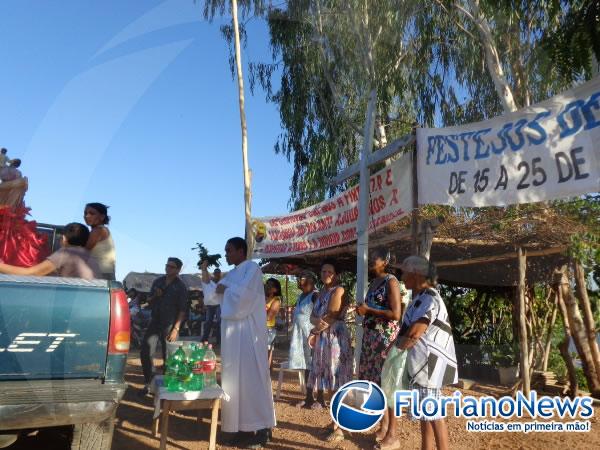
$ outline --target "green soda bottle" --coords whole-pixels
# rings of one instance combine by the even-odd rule
[[[180,363],[185,361],[186,357],[185,350],[184,352],[183,346],[180,345],[178,349],[172,356],[172,357],[175,361],[180,362]]]
[[[165,365],[165,372],[163,380],[163,386],[167,386],[170,380],[176,377],[176,367],[178,363],[171,358],[173,357],[169,357]]]
[[[181,382],[179,373],[184,366],[182,363],[175,361],[169,366],[168,370],[168,374],[165,378],[165,383],[166,387],[169,392],[181,392],[184,390]]]
[[[188,387],[190,382],[192,378],[192,372],[188,364],[182,364],[180,369],[178,373],[178,378],[181,384],[182,390],[184,391],[188,390]]]
[[[200,345],[195,347],[190,356],[190,366],[192,371],[193,383],[192,381],[193,390],[198,391],[203,391],[204,385],[203,362],[205,351],[201,343]]]

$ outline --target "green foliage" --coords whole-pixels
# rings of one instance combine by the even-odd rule
[[[559,200],[552,202],[552,207],[568,217],[584,226],[586,230],[575,233],[571,237],[571,243],[569,251],[571,257],[579,261],[583,266],[589,270],[593,270],[600,265],[600,226],[599,222],[600,214],[600,194],[595,193],[568,200]],[[597,284],[600,279],[596,279]]]
[[[585,78],[587,74],[592,73],[592,53],[595,57],[596,61],[600,61],[600,0],[577,0],[568,2],[565,13],[559,20],[559,26],[551,32],[545,32],[543,40],[544,49],[548,51],[561,76],[570,82],[575,82]]]
[[[512,367],[518,365],[519,362],[518,357],[518,349],[512,344],[505,343],[496,346],[491,352],[490,356],[490,360],[493,366],[506,367]]]
[[[388,0],[360,2],[356,1],[314,1],[296,0],[287,2],[285,8],[274,7],[267,13],[274,61],[250,64],[250,83],[252,90],[257,83],[265,90],[268,100],[278,104],[283,130],[275,145],[275,151],[284,155],[293,163],[294,169],[291,185],[291,207],[295,209],[313,204],[336,192],[337,187],[328,187],[327,180],[336,175],[339,170],[357,160],[362,141],[363,128],[368,92],[375,87],[378,93],[377,110],[386,131],[388,141],[408,132],[414,116],[403,96],[406,91],[405,78],[395,76],[409,54],[406,50],[410,36],[410,11],[416,9],[417,2],[406,2],[400,10],[395,2]],[[273,90],[272,77],[274,73],[281,74],[278,91]]]
[[[566,364],[560,353],[554,346],[553,349],[550,353],[548,361],[548,370],[554,372],[557,376],[558,380],[564,383],[568,383],[568,377]]]
[[[576,370],[576,376],[579,388],[585,391],[589,391],[588,382],[587,384],[587,379],[583,370],[581,367],[577,367]]]
[[[518,354],[514,347],[514,339],[512,327],[512,306],[506,299],[506,292],[498,291],[478,291],[474,289],[467,289],[440,285],[440,292],[447,305],[453,329],[453,333],[459,357],[463,363],[477,365],[490,363],[494,365],[509,366],[516,360]]]
[[[192,250],[198,250],[199,260],[197,264],[199,268],[204,261],[208,261],[208,268],[213,266],[217,268],[221,266],[219,260],[221,258],[221,254],[209,254],[207,248],[201,243],[196,243],[196,247],[193,247]]]

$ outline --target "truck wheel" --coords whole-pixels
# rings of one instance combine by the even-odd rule
[[[71,450],[110,450],[112,443],[114,428],[114,415],[107,420],[97,423],[87,423],[74,425],[72,441],[71,446]]]

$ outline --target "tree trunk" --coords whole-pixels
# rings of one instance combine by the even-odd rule
[[[518,247],[518,254],[519,280],[518,290],[519,320],[519,335],[520,357],[520,370],[522,382],[522,391],[525,396],[529,396],[530,390],[530,370],[528,350],[528,341],[526,323],[526,306],[525,302],[526,286],[526,256],[522,248]]]
[[[518,109],[514,99],[512,91],[503,70],[488,21],[483,15],[480,9],[478,0],[467,0],[471,13],[469,13],[463,10],[476,25],[480,36],[480,41],[485,53],[486,66],[494,84],[495,89],[502,104],[505,112],[512,112]]]
[[[600,398],[600,383],[596,374],[595,367],[591,356],[591,352],[587,338],[582,318],[576,301],[571,291],[567,276],[567,269],[564,265],[561,269],[559,288],[566,307],[570,327],[574,343],[582,363],[582,367],[590,390],[594,397]]]
[[[545,372],[548,368],[549,356],[551,351],[552,337],[552,331],[554,327],[556,321],[557,313],[557,306],[556,293],[555,295],[555,301],[553,305],[551,318],[549,324],[548,322],[546,337],[545,347],[542,361],[542,365],[541,370]]]
[[[585,273],[582,266],[577,262],[575,262],[574,267],[575,281],[576,295],[579,301],[580,306],[583,312],[585,329],[589,346],[591,351],[590,356],[592,360],[597,377],[600,377],[600,352],[596,338],[597,336],[595,326],[595,322],[587,292]]]
[[[560,280],[555,289],[557,305],[561,315],[564,327],[565,337],[559,346],[560,353],[567,367],[570,388],[569,389],[571,398],[573,398],[577,396],[579,392],[575,366],[572,358],[568,350],[570,341],[572,334],[569,323],[569,319],[566,307],[562,295],[562,291],[560,288]]]
[[[381,117],[382,116],[378,116],[375,123],[375,132],[377,139],[377,145],[379,149],[383,149],[387,144],[387,136],[385,128],[385,124]],[[385,165],[388,166],[392,164],[392,159],[388,157],[385,161]]]
[[[251,177],[248,163],[247,148],[247,128],[245,110],[245,103],[243,77],[239,33],[237,0],[232,0],[231,6],[232,10],[232,18],[234,31],[235,51],[238,86],[239,98],[240,120],[242,136],[242,149],[244,188],[245,218],[245,235],[248,246],[247,259],[252,259],[254,244],[254,237],[251,220]]]

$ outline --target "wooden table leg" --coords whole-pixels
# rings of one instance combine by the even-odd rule
[[[216,450],[216,436],[218,420],[218,415],[220,404],[220,399],[214,399],[212,405],[211,425],[210,427],[209,450]]]
[[[152,428],[151,433],[152,431],[152,436],[155,437],[158,435],[159,428],[160,414],[162,405],[164,402],[164,400],[159,400],[159,415],[155,418],[153,418],[152,423]]]
[[[160,426],[161,424],[161,429],[160,450],[166,450],[168,430],[169,414],[171,403],[169,400],[163,400],[162,408]]]
[[[153,417],[152,426],[152,436],[155,437],[158,435],[159,423],[160,414],[158,417],[154,418]]]

